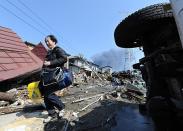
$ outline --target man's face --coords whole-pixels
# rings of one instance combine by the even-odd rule
[[[54,42],[49,38],[51,37],[47,37],[45,41],[47,46],[49,47],[47,48],[53,49],[55,46],[55,42]]]

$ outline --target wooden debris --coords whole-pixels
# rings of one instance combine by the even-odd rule
[[[14,93],[10,93],[0,92],[0,102],[2,100],[12,102],[16,101],[16,94]]]
[[[23,110],[23,107],[2,107],[4,108],[0,108],[0,115],[5,114],[7,114],[21,111]]]
[[[5,101],[0,101],[0,107],[7,106],[9,105],[9,102]]]
[[[89,104],[80,110],[81,111],[87,110],[85,109],[97,102],[102,98],[100,96],[97,100]]]
[[[79,102],[93,98],[103,95],[104,94],[98,94],[94,96],[93,96],[80,99],[72,101],[72,103],[76,103]]]
[[[33,105],[21,106],[9,107],[11,106],[0,108],[0,115],[5,114],[7,114],[17,112],[23,111],[26,112],[30,112],[36,110],[43,110],[44,108],[42,104],[37,104]]]

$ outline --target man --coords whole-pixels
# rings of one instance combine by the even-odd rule
[[[46,109],[48,112],[48,117],[42,122],[46,123],[58,117],[62,117],[63,113],[64,105],[57,95],[56,96],[55,91],[59,90],[61,89],[58,84],[53,84],[46,86],[44,86],[42,81],[41,79],[40,85],[39,87],[41,92],[44,97],[44,101],[46,108]],[[64,68],[64,63],[68,62],[67,61],[67,56],[65,51],[61,48],[57,46],[56,47],[57,41],[57,40],[55,36],[53,35],[49,35],[45,38],[45,42],[49,49],[50,49],[47,54],[45,58],[44,65],[43,63],[43,68],[48,68],[52,69],[58,67]],[[55,110],[56,107],[59,111],[58,115],[57,112]]]

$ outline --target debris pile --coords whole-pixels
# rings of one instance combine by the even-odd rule
[[[27,86],[25,85],[23,86],[22,86],[18,88],[14,88],[8,91],[4,92],[0,92],[0,112],[1,116],[3,114],[7,114],[15,112],[24,111],[32,111],[34,108],[37,109],[43,109],[41,102],[44,101],[40,99],[38,100],[33,100],[29,99],[28,95]],[[28,110],[31,109],[32,109],[32,110]]]
[[[63,119],[55,122],[47,123],[44,127],[45,130],[49,130],[54,127],[56,122],[60,123],[59,124],[59,129],[62,122],[62,130],[91,130],[95,129],[99,130],[106,129],[110,128],[113,124],[114,119],[115,117],[115,113],[124,103],[141,104],[145,102],[144,91],[136,86],[130,80],[134,81],[137,77],[121,77],[122,75],[120,73],[119,77],[115,77],[122,83],[116,85],[112,79],[106,79],[107,77],[113,78],[115,75],[103,74],[94,77],[90,77],[86,76],[87,79],[83,78],[83,74],[75,74],[75,79],[80,82],[75,83],[71,86],[60,91],[57,91],[56,94],[61,97],[62,100],[65,105],[65,108],[63,114]],[[10,94],[15,94],[14,101],[4,100],[0,102],[0,114],[6,114],[14,112],[27,112],[39,110],[41,111],[45,111],[43,101],[40,100],[36,101],[30,100],[28,96],[27,86],[24,85],[20,87],[6,92],[6,93],[11,92]],[[41,116],[43,117],[37,116],[42,120],[45,115]],[[100,118],[97,117],[100,115]],[[40,126],[43,124],[42,122]]]

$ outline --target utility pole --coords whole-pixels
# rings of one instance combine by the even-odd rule
[[[130,68],[131,60],[131,54],[132,56],[131,51],[130,49],[125,49],[125,54],[124,58],[125,56],[124,61],[124,71]]]

